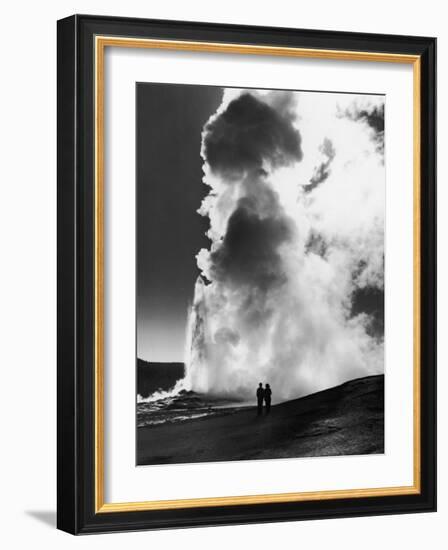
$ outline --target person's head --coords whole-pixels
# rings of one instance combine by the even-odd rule
[[[266,388],[270,388],[270,386],[267,382],[266,384]]]
[[[262,383],[260,381],[259,386],[260,387],[262,387]]]

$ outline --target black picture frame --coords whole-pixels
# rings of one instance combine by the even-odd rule
[[[57,416],[58,420],[57,527],[72,534],[315,519],[436,511],[436,169],[436,38],[260,27],[78,15],[58,21],[58,88],[57,92],[58,136],[58,382]],[[421,237],[420,392],[420,490],[418,494],[357,497],[336,499],[151,510],[97,511],[95,505],[96,478],[95,473],[95,280],[95,193],[94,40],[97,35],[283,47],[413,55],[420,57],[420,198]]]

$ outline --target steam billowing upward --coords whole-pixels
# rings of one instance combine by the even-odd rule
[[[265,162],[274,167],[286,165],[295,160],[300,160],[302,156],[300,134],[293,126],[287,111],[283,113],[261,100],[255,95],[246,92],[230,102],[225,111],[209,123],[206,127],[203,144],[205,158],[213,172],[228,181],[239,180],[246,172],[261,171]]]
[[[252,395],[259,382],[270,382],[277,399],[288,399],[331,386],[351,378],[382,372],[383,368],[384,169],[383,158],[384,103],[382,97],[297,92],[225,90],[223,102],[203,130],[204,182],[210,189],[198,212],[209,219],[210,248],[199,251],[197,262],[202,274],[198,280],[190,316],[186,354],[187,374],[184,384],[197,391],[244,398]]]

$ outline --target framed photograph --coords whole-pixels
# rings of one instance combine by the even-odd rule
[[[72,534],[432,511],[436,508],[436,418],[435,73],[436,40],[432,38],[238,26],[75,15],[58,22],[58,527]]]

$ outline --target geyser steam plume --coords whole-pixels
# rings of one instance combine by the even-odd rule
[[[209,219],[210,248],[199,251],[197,261],[201,274],[196,284],[187,337],[185,387],[196,391],[244,398],[252,396],[259,381],[269,382],[274,389],[276,400],[289,399],[332,386],[352,378],[383,372],[384,176],[384,98],[379,96],[359,96],[340,94],[226,89],[221,105],[205,126],[202,134],[203,181],[210,189],[198,212]]]

